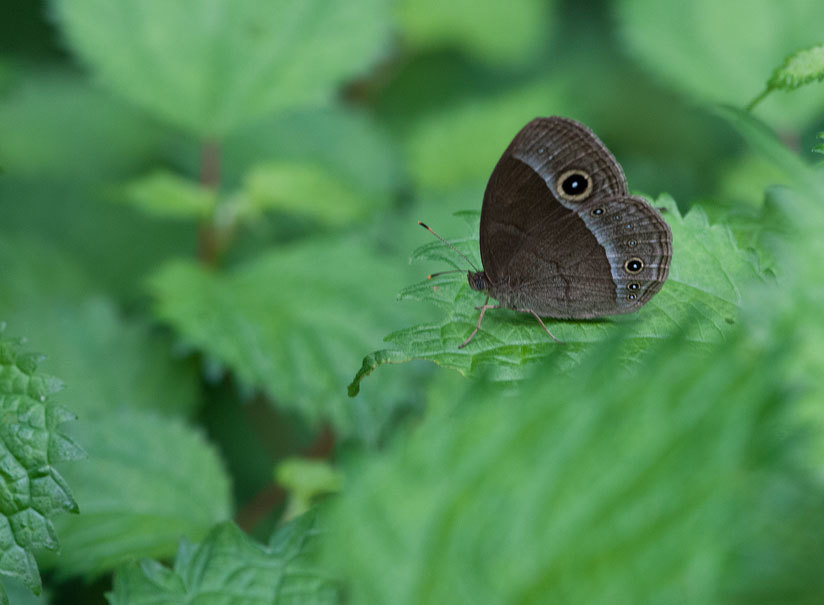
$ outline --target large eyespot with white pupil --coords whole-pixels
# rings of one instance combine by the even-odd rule
[[[566,171],[559,176],[556,182],[556,190],[559,196],[568,201],[577,202],[586,198],[592,192],[592,180],[589,174],[579,169],[574,169]]]
[[[627,273],[632,274],[637,274],[641,272],[644,268],[644,263],[642,259],[634,257],[627,260],[624,264],[624,269]]]

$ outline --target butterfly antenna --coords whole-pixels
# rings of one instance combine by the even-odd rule
[[[418,224],[424,228],[466,260],[469,265],[473,268],[475,272],[479,272],[479,270],[470,259],[453,245],[431,229],[431,228],[424,223],[418,220]],[[443,274],[442,272],[438,274],[435,274],[429,277],[431,278]],[[448,271],[443,273],[449,273]]]

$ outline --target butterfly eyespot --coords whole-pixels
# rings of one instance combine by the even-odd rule
[[[587,197],[592,190],[592,181],[589,175],[581,170],[573,169],[565,172],[557,179],[556,190],[559,196],[568,201],[580,201]]]
[[[627,223],[625,226],[626,231],[627,230],[631,230],[633,229],[633,225],[631,223]]]
[[[630,283],[627,287],[631,290],[637,290],[641,287],[640,286],[638,283],[632,282],[634,283]]]
[[[637,241],[635,240],[629,240],[628,239],[627,244],[630,247],[634,247],[637,245]]]
[[[595,216],[599,216],[603,214],[604,212],[603,208],[596,208],[591,211],[591,214]]]
[[[637,296],[634,294],[628,294],[626,298],[631,301],[633,301],[637,299]]]
[[[644,262],[640,258],[634,257],[624,262],[624,268],[627,273],[634,274],[640,273],[644,267]]]
[[[541,154],[545,153],[546,149],[545,147],[541,147],[537,149],[537,151],[540,155]]]

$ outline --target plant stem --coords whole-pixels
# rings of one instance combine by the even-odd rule
[[[746,107],[746,111],[751,112],[757,104],[763,100],[773,89],[768,85],[764,90],[749,103]]]
[[[220,183],[220,173],[221,151],[219,143],[213,140],[205,140],[201,148],[201,162],[200,181],[203,186],[216,191]],[[214,220],[208,219],[201,222],[198,233],[198,258],[205,264],[211,266],[217,265],[220,250],[218,233]]]

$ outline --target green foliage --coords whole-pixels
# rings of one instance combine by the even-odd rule
[[[289,509],[285,517],[289,519],[305,513],[310,509],[314,501],[321,496],[340,491],[342,484],[342,477],[337,471],[324,461],[301,458],[292,458],[281,462],[276,469],[275,478],[278,483],[290,492],[290,498]]]
[[[776,89],[792,90],[809,83],[824,80],[824,44],[802,50],[788,57],[783,65],[777,69],[768,82],[768,87]]]
[[[56,0],[54,6],[69,45],[116,91],[174,125],[202,137],[222,137],[243,124],[272,112],[327,101],[340,83],[363,72],[379,56],[387,41],[389,24],[387,0],[360,0],[343,3],[314,0],[271,3],[261,0],[217,1],[205,7],[197,0],[169,3],[162,0],[126,0],[114,4],[99,0]]]
[[[372,433],[379,417],[363,409],[361,401],[353,405],[342,404],[347,379],[361,352],[393,323],[391,290],[401,284],[394,264],[380,259],[354,238],[341,238],[273,249],[227,273],[217,274],[188,261],[166,264],[151,280],[158,318],[172,325],[184,339],[230,370],[246,386],[265,391],[277,404],[300,412],[301,416],[314,423],[327,418],[345,435]],[[384,398],[378,409],[390,404]]]
[[[822,4],[808,0],[665,3],[648,0],[436,2],[432,0],[178,0],[50,0],[48,12],[29,4],[0,21],[0,319],[46,358],[39,364],[0,336],[0,523],[0,603],[98,603],[109,585],[111,603],[819,603],[822,594],[824,325],[820,318],[824,289],[824,192],[817,139],[824,113],[822,76]],[[549,321],[556,345],[529,315],[492,309],[470,347],[456,349],[475,325],[482,296],[467,286],[465,260],[414,225],[424,219],[478,264],[478,217],[486,181],[502,150],[525,122],[538,115],[566,115],[590,125],[619,160],[633,190],[647,192],[673,229],[674,259],[666,286],[639,313],[594,321]],[[55,383],[46,372],[66,381],[59,401],[79,417],[61,429],[68,414],[52,402]],[[740,109],[762,89],[757,113]],[[420,280],[454,266],[460,273]]]
[[[317,538],[314,516],[310,515],[297,519],[274,534],[266,548],[254,542],[231,523],[220,524],[198,545],[182,541],[172,570],[152,561],[130,564],[120,569],[115,577],[113,592],[108,595],[111,605],[165,604],[170,605],[195,602],[214,603],[233,603],[239,600],[250,605],[277,604],[332,604],[341,602],[337,586],[307,560]]]
[[[157,171],[127,183],[122,192],[123,199],[150,215],[155,215],[162,218],[207,218],[213,213],[216,202],[216,196],[214,192],[168,172]]]
[[[226,520],[231,514],[229,480],[214,448],[195,430],[179,422],[147,412],[127,411],[103,414],[81,419],[73,425],[73,435],[88,451],[88,460],[82,465],[67,466],[62,470],[70,484],[76,487],[76,497],[83,514],[73,517],[62,517],[56,523],[63,547],[62,555],[51,561],[61,576],[83,575],[93,577],[139,557],[167,557],[172,555],[181,536],[198,541],[217,523]]]
[[[369,210],[375,210],[375,204],[361,192],[319,167],[309,164],[279,161],[258,165],[249,173],[245,180],[243,194],[247,200],[250,211],[276,210],[281,212],[304,216],[333,227],[341,227],[367,215]]]
[[[743,105],[762,87],[768,70],[797,49],[821,43],[822,32],[819,25],[824,19],[824,5],[806,0],[789,0],[779,3],[768,0],[730,0],[723,2],[704,0],[676,4],[659,2],[655,0],[620,0],[615,3],[624,42],[638,60],[658,77],[700,100]],[[764,107],[765,115],[785,125],[797,124],[819,112],[824,98],[824,91],[811,88],[808,94],[772,98]]]
[[[384,458],[354,467],[346,478],[352,480],[328,523],[336,529],[329,542],[331,564],[350,580],[356,602],[444,603],[460,595],[462,601],[476,603],[516,603],[713,602],[723,578],[721,571],[744,528],[738,527],[739,516],[765,488],[766,476],[779,470],[774,451],[776,409],[785,393],[765,369],[781,363],[783,357],[738,338],[707,355],[697,354],[681,339],[668,340],[650,348],[641,369],[627,374],[614,360],[621,351],[620,342],[605,343],[573,371],[559,374],[552,363],[544,363],[514,394],[483,380],[452,405],[453,414],[431,418],[410,440]]]
[[[28,74],[10,83],[0,105],[0,163],[6,173],[31,177],[48,174],[53,178],[94,179],[106,174],[122,172],[157,151],[161,131],[130,107],[89,84],[87,80],[65,70],[49,70],[44,73]]]
[[[699,343],[719,342],[737,321],[743,284],[761,277],[753,254],[739,250],[727,226],[709,224],[705,214],[697,207],[682,218],[672,198],[661,197],[654,204],[662,208],[673,232],[674,248],[670,275],[663,289],[637,313],[608,320],[584,321],[546,320],[547,327],[563,344],[553,343],[530,315],[504,310],[493,310],[486,314],[480,331],[465,349],[457,349],[476,325],[478,314],[476,307],[484,303],[484,295],[470,289],[463,274],[444,276],[409,287],[401,293],[400,297],[431,302],[443,308],[447,314],[439,323],[414,326],[391,334],[385,338],[396,350],[377,352],[367,357],[350,388],[350,393],[357,393],[359,381],[379,364],[425,358],[468,375],[486,367],[503,380],[522,376],[525,367],[554,350],[568,361],[575,360],[588,345],[601,342],[619,329],[629,341],[624,356],[632,356],[652,341],[685,332],[687,340]],[[441,242],[423,245],[414,253],[413,260],[446,261],[457,269],[466,269],[466,263]],[[452,242],[479,264],[477,238]]]
[[[61,511],[78,512],[78,507],[66,481],[54,465],[62,461],[77,460],[83,454],[72,439],[63,433],[62,425],[74,416],[53,402],[52,397],[60,388],[57,380],[41,373],[37,368],[38,360],[33,355],[21,353],[18,346],[5,338],[0,331],[0,457],[2,469],[0,476],[0,575],[19,579],[32,592],[39,594],[42,587],[33,551],[43,549],[58,550],[58,540],[53,518]],[[6,593],[0,583],[0,601],[8,603]]]
[[[399,4],[398,13],[399,21],[407,42],[416,47],[428,47],[451,46],[491,63],[523,62],[547,43],[547,32],[551,30],[555,3],[538,0],[517,0],[506,3],[480,3],[469,0],[442,2],[435,0],[404,0]],[[500,36],[502,31],[518,31],[518,36]]]

